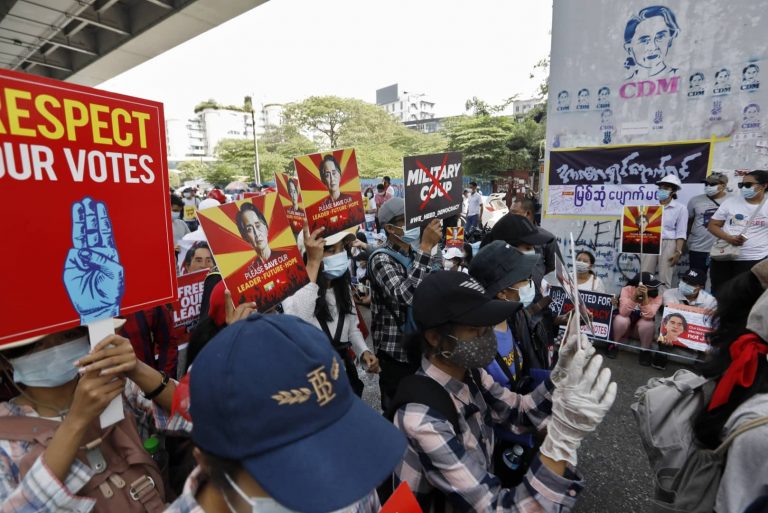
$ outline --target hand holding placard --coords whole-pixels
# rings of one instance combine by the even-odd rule
[[[125,285],[124,271],[115,246],[111,223],[104,203],[95,201],[89,197],[85,197],[81,202],[75,202],[72,207],[72,246],[67,255],[63,277],[66,290],[75,309],[81,317],[82,325],[96,320],[119,315],[120,303],[124,293]]]

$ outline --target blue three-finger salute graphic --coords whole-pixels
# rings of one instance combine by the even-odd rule
[[[68,295],[83,324],[106,317],[119,315],[120,303],[124,294],[125,284],[124,268],[120,263],[112,228],[106,205],[86,197],[72,205],[72,247],[67,254],[63,277]]]

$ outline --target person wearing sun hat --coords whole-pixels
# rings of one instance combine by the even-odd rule
[[[137,495],[148,512],[161,511],[166,498],[158,467],[141,445],[135,414],[140,414],[143,431],[189,431],[192,426],[183,418],[169,414],[176,382],[137,359],[129,340],[117,335],[110,335],[91,348],[87,328],[81,327],[19,341],[0,347],[0,360],[5,378],[13,384],[20,395],[0,404],[0,500],[4,510],[46,512],[66,511],[91,512],[124,511],[135,488],[125,483],[133,483],[137,472],[143,472],[145,485]],[[127,416],[113,428],[101,429],[99,416],[113,400],[122,394]],[[109,453],[128,462],[129,470],[111,466]],[[126,438],[116,436],[116,432],[130,433],[131,447],[125,446]],[[98,472],[92,469],[100,460],[104,468]],[[141,462],[134,460],[135,455],[145,455]],[[119,328],[124,321],[115,319],[115,327]]]
[[[348,380],[341,357],[329,344],[318,343],[324,336],[320,330],[296,317],[288,315],[264,315],[256,313],[222,330],[203,350],[190,372],[189,411],[193,421],[192,439],[198,466],[187,481],[184,494],[170,506],[167,513],[238,513],[243,512],[372,513],[380,509],[375,489],[393,470],[405,451],[405,438],[385,419],[355,396]]]
[[[479,282],[464,273],[441,271],[426,276],[414,295],[414,316],[420,328],[421,364],[417,374],[431,379],[441,386],[456,410],[458,428],[436,409],[421,403],[395,400],[394,424],[406,434],[408,448],[404,459],[395,470],[395,485],[406,480],[424,510],[446,513],[478,511],[558,512],[571,510],[584,484],[575,469],[578,448],[582,439],[599,425],[615,399],[616,385],[610,382],[610,369],[601,369],[603,358],[595,354],[585,336],[569,334],[560,351],[559,361],[551,376],[528,395],[519,395],[501,386],[483,369],[495,358],[497,344],[492,328],[521,308],[519,303],[494,299]],[[495,425],[518,432],[547,429],[548,433],[523,482],[514,489],[504,488],[492,470]]]

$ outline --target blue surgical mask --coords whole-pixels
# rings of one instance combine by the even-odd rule
[[[657,196],[660,201],[664,201],[670,198],[671,194],[672,194],[671,191],[664,189],[659,189],[657,192]]]
[[[339,278],[341,276],[349,269],[349,259],[346,251],[340,251],[342,252],[323,258],[323,273],[326,278],[333,279]]]
[[[716,196],[720,192],[719,187],[718,185],[709,185],[705,186],[705,194],[710,197]]]
[[[87,355],[90,349],[88,336],[84,336],[69,342],[34,353],[10,360],[14,373],[13,378],[15,383],[22,383],[28,386],[34,387],[51,388],[63,385],[75,379],[78,373],[74,363]]]
[[[692,296],[696,294],[696,287],[685,282],[681,281],[679,284],[679,289],[680,293],[684,296]]]
[[[744,199],[751,199],[755,197],[758,193],[758,192],[753,184],[753,186],[749,188],[741,188],[740,191],[741,194]]]
[[[399,237],[403,242],[407,244],[412,245],[420,240],[420,228],[416,227],[408,230],[401,228],[403,231],[403,235]]]
[[[284,506],[283,506],[273,499],[268,497],[260,497],[256,498],[250,497],[231,479],[229,475],[225,474],[226,479],[235,491],[248,506],[249,504],[251,513],[299,513]],[[223,495],[225,502],[232,513],[239,513],[231,504],[226,495]],[[351,506],[336,511],[331,513],[350,513],[355,509]]]

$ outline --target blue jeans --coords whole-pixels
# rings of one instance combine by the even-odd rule
[[[477,226],[479,215],[472,215],[467,217],[467,220],[465,228],[465,236],[469,235]]]

